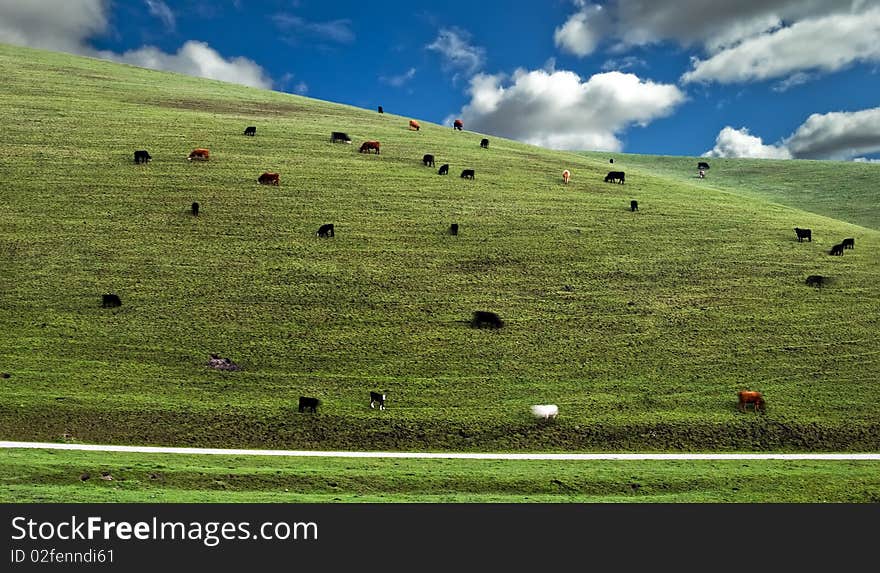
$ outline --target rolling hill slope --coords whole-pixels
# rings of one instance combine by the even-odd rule
[[[777,203],[860,225],[875,230],[880,230],[880,165],[848,161],[787,160],[707,158],[627,154],[615,154],[619,165],[625,165],[630,172],[650,173],[680,184],[690,184]],[[711,165],[704,180],[698,180],[696,166],[699,161],[707,161]],[[606,161],[611,156],[607,153],[583,152],[583,156]]]
[[[2,199],[0,203],[0,368],[12,377],[0,380],[0,436],[9,439],[296,448],[518,450],[806,449],[877,450],[880,443],[880,232],[846,222],[644,171],[628,173],[626,185],[604,184],[607,158],[554,152],[492,137],[489,149],[479,148],[480,134],[423,123],[419,133],[407,129],[407,118],[277,93],[59,54],[0,46],[0,96]],[[745,388],[761,390],[769,399],[766,416],[736,412],[735,391]],[[473,310],[497,311],[507,324],[498,331],[468,328]],[[527,410],[532,403],[559,403],[556,423],[537,424]],[[212,351],[242,364],[241,372],[220,372],[205,367]],[[323,400],[316,416],[295,412],[301,394]],[[425,152],[452,166],[446,178],[420,163]],[[839,258],[826,255],[830,246],[853,235],[857,247]],[[388,391],[388,411],[367,407],[369,390]],[[381,155],[358,154],[356,145],[370,138],[383,142]],[[259,186],[255,180],[265,169],[281,173],[281,186]],[[814,273],[835,279],[827,289],[808,288],[803,280]],[[188,162],[185,155],[195,147],[211,148],[210,162]],[[121,308],[101,309],[101,294],[113,291],[123,299]],[[335,223],[336,237],[318,240],[314,233],[322,223]],[[330,144],[330,131],[347,131],[355,145]],[[794,226],[813,228],[813,243],[797,243]],[[149,149],[153,162],[134,166],[132,151]],[[464,168],[476,169],[474,182],[456,176]],[[462,226],[457,238],[444,233],[452,221]],[[198,219],[186,212],[194,200],[202,205]],[[564,168],[573,171],[570,185],[560,183]],[[241,135],[249,125],[257,126],[256,138]],[[638,199],[641,211],[630,213],[629,200]]]

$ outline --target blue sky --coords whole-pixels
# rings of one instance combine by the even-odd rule
[[[440,123],[462,116],[466,128],[560,149],[591,149],[653,154],[872,160],[880,156],[880,0],[640,0],[450,1],[429,3],[411,1],[229,0],[0,0],[0,42],[59,50],[252,85],[372,109],[381,104],[387,111]]]

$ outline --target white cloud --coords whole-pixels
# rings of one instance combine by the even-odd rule
[[[815,159],[845,159],[860,155],[874,153],[880,151],[880,107],[854,112],[835,112],[811,115],[785,142],[795,157]]]
[[[401,87],[414,78],[416,72],[416,68],[411,68],[405,72],[405,73],[393,76],[380,76],[379,79],[383,82],[394,87]]]
[[[322,22],[308,21],[301,17],[283,13],[272,16],[273,20],[282,31],[315,39],[321,39],[343,44],[349,44],[354,42],[356,37],[351,28],[352,22],[348,19],[339,19],[331,21]]]
[[[632,68],[639,67],[647,67],[647,62],[639,57],[633,56],[626,56],[619,59],[610,59],[604,62],[600,68],[604,71],[621,71]]]
[[[249,59],[240,57],[228,59],[224,58],[206,43],[189,40],[174,54],[169,54],[151,46],[147,46],[121,54],[105,51],[98,52],[98,57],[151,69],[171,71],[193,76],[207,78],[267,89],[272,88],[272,82],[261,67]]]
[[[457,115],[473,130],[502,136],[553,149],[583,149],[619,151],[623,146],[617,135],[631,125],[646,125],[656,118],[667,115],[686,98],[676,86],[643,80],[632,74],[613,72],[594,75],[584,82],[572,71],[523,70],[519,68],[509,80],[501,75],[479,74],[472,78],[469,92],[471,100]]]
[[[748,129],[744,128],[738,130],[726,125],[719,133],[716,139],[715,147],[702,155],[706,157],[755,158],[782,159],[790,159],[792,154],[783,146],[765,145],[760,137],[754,136],[749,133]]]
[[[31,47],[82,54],[84,50],[83,40],[103,34],[107,30],[108,22],[106,13],[107,2],[100,0],[44,0],[38,1],[0,0],[0,42]]]
[[[765,145],[761,138],[751,135],[746,128],[736,130],[729,126],[722,129],[717,138],[715,147],[703,155],[711,157],[746,157],[759,158],[846,159],[880,152],[880,107],[853,112],[834,112],[823,114],[813,114],[788,137],[774,145]]]
[[[556,28],[554,35],[555,45],[559,47],[564,51],[582,57],[591,54],[596,48],[609,24],[606,14],[602,6],[581,3],[582,9],[569,17],[563,26]]]
[[[98,51],[91,47],[90,40],[108,31],[108,14],[110,2],[106,0],[44,0],[29,2],[14,0],[0,0],[0,42],[58,51],[112,60],[155,69],[172,71],[263,88],[271,88],[272,81],[260,66],[246,58],[225,58],[204,42],[188,41],[174,54],[168,54],[154,47],[146,46],[120,54],[110,51]],[[157,10],[161,11],[162,2],[156,2]]]
[[[880,0],[740,0],[725,2],[702,0],[609,0],[600,6],[581,0],[572,0],[576,10],[554,34],[555,44],[563,50],[581,57],[589,55],[603,42],[611,45],[611,50],[621,52],[629,48],[671,41],[684,47],[699,47],[705,54],[693,60],[693,68],[681,76],[684,82],[717,82],[726,83],[784,79],[776,87],[780,92],[815,78],[821,73],[834,72],[856,62],[880,62],[880,43],[876,39],[880,30]]]
[[[172,10],[161,0],[145,0],[149,10],[150,14],[160,19],[169,30],[174,30],[176,26],[176,18]]]
[[[485,61],[485,49],[470,44],[470,35],[462,30],[445,28],[440,30],[436,39],[424,48],[440,53],[444,59],[444,65],[448,68],[461,70],[469,75],[474,73],[481,69]]]
[[[852,161],[860,163],[880,163],[880,159],[863,157],[857,157],[852,160]]]
[[[839,14],[797,22],[789,26],[747,39],[732,47],[723,50],[705,60],[694,60],[693,69],[681,76],[684,82],[707,82],[731,83],[771,79],[788,76],[806,70],[832,72],[858,61],[880,61],[880,43],[877,39],[880,34],[880,9],[874,9],[863,13],[853,14]]]

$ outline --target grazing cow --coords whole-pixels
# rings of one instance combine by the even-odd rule
[[[429,166],[434,167],[435,165],[435,159],[433,155],[431,154],[425,154],[422,161],[424,166]]]
[[[384,410],[385,406],[386,394],[370,391],[370,407],[374,409],[374,404],[378,404],[380,410]]]
[[[207,365],[212,368],[224,371],[238,371],[242,368],[228,358],[221,358],[217,353],[212,353]]]
[[[487,311],[474,311],[471,322],[471,326],[475,328],[481,328],[486,327],[498,329],[504,326],[504,323],[496,313]]]
[[[280,174],[276,173],[265,172],[259,176],[258,181],[259,184],[267,185],[269,184],[277,186],[280,184]]]
[[[148,151],[144,150],[138,150],[134,152],[134,163],[137,164],[146,163],[152,159]]]
[[[409,128],[418,131],[420,130],[420,125],[417,121],[413,120],[409,120]]]
[[[376,154],[380,154],[380,142],[376,141],[365,141],[361,146],[359,150],[360,153],[368,153],[372,151],[370,150],[375,150]]]
[[[112,308],[121,306],[121,301],[120,297],[116,294],[103,294],[102,297],[102,308]]]
[[[445,164],[440,167],[438,171],[438,175],[447,175],[449,171],[449,164]]]
[[[466,179],[474,179],[475,177],[475,173],[473,169],[466,169],[461,172],[461,173],[460,177]]]
[[[811,243],[811,229],[806,229],[794,228],[797,236],[798,242],[802,242],[806,238]]]
[[[698,177],[702,179],[703,178],[705,178],[705,171],[701,169],[701,170],[698,171]]]
[[[482,139],[480,144],[481,148],[487,149],[489,145],[489,140],[485,138],[483,139]]]
[[[317,408],[320,404],[320,400],[316,398],[311,397],[307,397],[301,396],[299,399],[298,411],[302,413],[306,411],[310,411],[316,414]]]
[[[316,233],[317,237],[325,238],[334,237],[335,235],[334,228],[334,224],[322,224]]]
[[[738,409],[741,411],[745,411],[747,405],[752,404],[755,412],[761,412],[765,411],[765,401],[761,393],[756,391],[738,391]]]
[[[819,275],[811,275],[807,277],[805,282],[807,286],[811,286],[815,287],[820,288],[826,283],[826,277]]]
[[[191,212],[193,216],[198,216],[199,212],[200,206],[198,202],[193,202],[191,206]]]
[[[456,119],[454,122],[453,126],[454,130],[459,130],[460,132],[463,128],[463,123],[461,119]]]
[[[707,162],[702,162],[702,161],[698,163],[697,169],[700,170],[707,170],[711,168]]]
[[[202,160],[209,160],[210,154],[208,149],[201,148],[197,148],[192,151],[187,158],[189,160],[197,159]]]
[[[449,230],[449,234],[455,236],[457,236],[459,231],[459,224],[455,223],[454,223],[450,225]]]
[[[533,405],[530,409],[532,414],[537,418],[546,420],[556,418],[558,414],[558,406],[554,404],[548,404],[544,405]]]
[[[331,142],[333,143],[342,142],[347,144],[351,144],[352,142],[351,138],[347,134],[343,132],[331,132]]]
[[[382,105],[378,106],[378,113],[383,114],[384,112]]]
[[[571,175],[569,170],[564,170],[562,174],[564,184],[568,184]]]
[[[854,238],[845,238],[842,243],[843,247],[846,249],[854,249]]]
[[[624,172],[620,171],[610,171],[604,179],[604,182],[618,182],[623,184],[625,180],[625,176]]]
[[[843,256],[844,252],[844,248],[843,244],[838,244],[834,246],[833,246],[829,252],[830,255],[835,256]]]
[[[247,136],[255,136],[256,128],[255,126],[250,126],[245,128],[244,135]]]
[[[638,202],[635,200],[631,200],[630,207],[632,212],[638,211]]]

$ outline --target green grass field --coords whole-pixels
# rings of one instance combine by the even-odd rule
[[[880,477],[876,462],[804,461],[528,461],[299,458],[169,455],[28,450],[0,451],[0,503],[104,502],[109,503],[341,503],[629,503],[880,503]],[[109,472],[113,481],[100,480],[101,472]],[[79,480],[84,471],[91,475],[86,482]]]
[[[838,162],[777,162],[769,169],[779,186],[761,184],[760,161],[715,160],[708,180],[696,180],[665,159],[616,154],[615,166],[628,172],[626,185],[604,184],[608,155],[555,152],[493,137],[489,149],[480,149],[481,134],[424,123],[418,133],[407,128],[408,118],[272,92],[59,54],[0,46],[0,172],[3,178],[0,212],[0,369],[12,377],[0,380],[0,439],[305,449],[516,451],[749,451],[878,451],[880,442],[880,234],[877,223],[878,165],[848,165],[845,178]],[[737,412],[735,392],[747,388],[765,392],[767,415]],[[467,326],[473,310],[497,311],[507,324],[497,332]],[[527,411],[535,403],[557,403],[561,410],[556,422],[538,423]],[[241,372],[220,372],[205,367],[212,351],[240,363]],[[295,412],[301,394],[323,400],[316,416]],[[452,166],[447,178],[420,164],[425,152]],[[826,251],[844,237],[856,237],[856,248],[833,258]],[[388,410],[368,408],[368,391],[388,391]],[[358,154],[357,146],[367,138],[382,141],[382,155]],[[259,186],[255,179],[265,170],[281,173],[280,187]],[[196,146],[211,149],[210,162],[188,162],[184,157]],[[121,308],[102,309],[101,294],[113,291],[123,299]],[[804,286],[811,273],[834,278],[826,289]],[[335,223],[336,238],[317,239],[314,232],[322,223]],[[797,243],[794,226],[813,228],[813,243]],[[330,131],[347,131],[355,145],[329,143]],[[132,152],[149,149],[153,162],[134,166]],[[821,195],[817,180],[834,181],[833,200]],[[464,167],[477,170],[474,182],[457,177]],[[198,219],[186,213],[193,200],[202,204]],[[457,238],[444,233],[452,221],[461,224]],[[241,135],[248,125],[258,126],[256,138]],[[566,187],[560,179],[566,167],[574,174]],[[640,212],[629,212],[630,199],[639,200]]]
[[[608,164],[609,170],[627,170],[631,175],[648,173],[663,177],[671,182],[693,185],[699,188],[724,191],[788,206],[856,224],[875,230],[880,230],[880,185],[877,164],[842,161],[739,159],[668,156],[657,156],[584,152],[585,157],[607,162],[611,158],[616,158],[616,165]],[[704,160],[711,165],[703,181],[697,177],[697,164]]]

